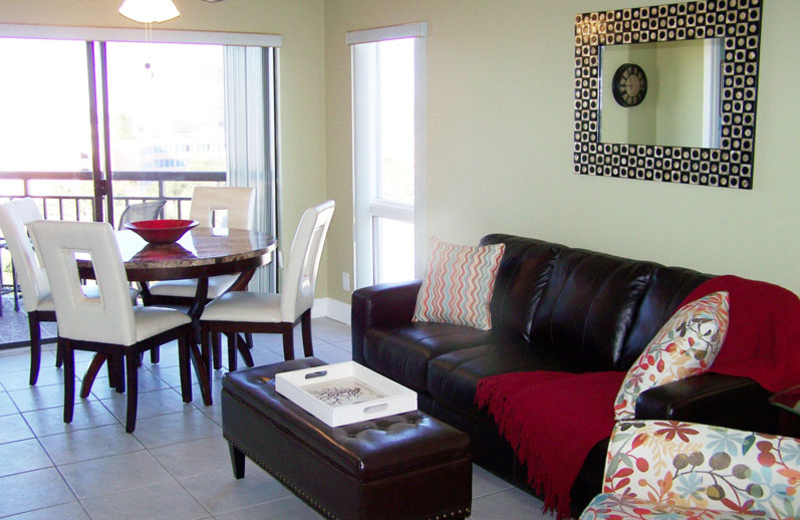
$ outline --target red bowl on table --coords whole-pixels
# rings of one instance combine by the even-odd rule
[[[194,220],[163,219],[161,220],[150,220],[134,222],[124,224],[124,227],[136,233],[149,243],[159,244],[176,242],[189,230],[199,225],[199,222]]]

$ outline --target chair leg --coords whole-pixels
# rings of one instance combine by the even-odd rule
[[[58,341],[61,345],[64,357],[64,415],[63,419],[65,423],[71,423],[73,418],[74,408],[75,386],[75,369],[74,352],[70,341],[59,337]]]
[[[230,442],[229,443],[229,448],[233,472],[236,479],[240,479],[244,478],[245,474],[245,455]]]
[[[238,333],[228,333],[226,335],[228,347],[228,371],[236,371],[238,363],[237,351],[238,347]]]
[[[238,351],[241,355],[244,361],[246,366],[252,368],[254,365],[254,361],[250,350],[252,347],[252,338],[249,344],[246,338],[243,338],[237,334],[236,336],[237,338],[236,346]]]
[[[208,382],[208,386],[210,387],[213,377],[211,365],[212,361],[211,346],[211,338],[217,334],[213,329],[211,329],[208,322],[201,322],[201,330],[200,334],[201,338],[201,349],[202,367],[197,370],[205,370],[205,375],[201,375],[198,371],[198,378],[204,378]],[[203,395],[204,404],[211,405],[211,399],[210,388],[209,388],[209,392]],[[204,391],[202,379],[201,380],[201,391]]]
[[[61,346],[57,342],[56,355],[56,360],[55,365],[57,368],[61,368],[63,364],[63,350]]]
[[[127,386],[127,400],[126,429],[126,433],[132,433],[135,428],[138,400],[138,353],[132,351],[125,354],[125,359]],[[123,356],[114,356],[118,358]]]
[[[295,359],[294,353],[293,330],[293,323],[281,323],[283,341],[284,357],[286,361]]]
[[[313,348],[311,330],[311,310],[309,309],[301,315],[301,326],[303,343],[304,355],[306,357],[313,357]]]
[[[125,393],[125,359],[123,355],[108,355],[108,367],[109,382],[112,387],[116,389],[117,393]]]
[[[181,382],[181,390],[183,402],[188,403],[192,401],[191,375],[189,353],[188,334],[182,336],[178,338],[179,350],[179,366]]]
[[[151,364],[155,364],[159,363],[160,359],[160,347],[154,347],[154,348],[150,350],[150,358]]]
[[[213,366],[214,370],[219,370],[222,368],[221,333],[215,333],[212,335],[213,357]]]
[[[98,353],[93,358],[84,375],[81,386],[80,396],[85,399],[89,396],[92,387],[98,373],[102,366],[107,360],[110,368],[111,362],[108,355],[104,354]],[[109,367],[109,374],[111,374],[111,370]]]
[[[31,385],[35,385],[38,379],[40,367],[41,351],[40,327],[37,313],[35,311],[28,314],[30,338],[30,347],[31,361],[29,383]]]

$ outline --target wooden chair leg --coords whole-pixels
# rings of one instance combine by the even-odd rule
[[[127,391],[126,433],[132,433],[135,428],[138,400],[138,353],[132,351],[126,353],[124,362],[126,367]],[[113,356],[121,358],[123,356]]]
[[[236,479],[240,479],[244,478],[245,474],[245,457],[244,453],[237,449],[233,444],[234,443],[229,442],[229,448],[233,472]]]
[[[110,385],[119,393],[125,393],[125,367],[124,369],[125,360],[123,355],[108,355],[108,373]]]
[[[61,345],[57,343],[56,354],[56,360],[55,365],[57,368],[61,368],[63,364],[63,349]]]
[[[81,386],[80,397],[85,399],[89,396],[92,387],[97,375],[103,364],[108,360],[110,366],[109,355],[97,353],[93,358],[84,375]],[[109,375],[111,372],[109,368]]]
[[[39,375],[41,355],[41,348],[40,327],[38,317],[35,311],[28,314],[30,341],[30,349],[31,359],[29,383],[31,386],[36,384]]]
[[[286,361],[295,359],[294,353],[293,330],[293,324],[289,323],[281,323],[283,341],[284,357]]]
[[[243,338],[238,334],[235,335],[236,339],[235,344],[236,349],[242,357],[247,367],[254,367],[254,361],[252,355],[250,351],[252,343],[248,343],[246,339]]]
[[[221,338],[221,333],[214,333],[212,337],[213,355],[213,366],[214,370],[218,370],[222,368]]]
[[[178,341],[179,347],[179,366],[181,382],[181,390],[183,402],[188,403],[192,401],[191,374],[190,365],[189,342],[188,334],[183,336],[179,337]]]
[[[210,383],[213,377],[211,364],[212,362],[211,343],[212,337],[217,334],[210,325],[210,322],[201,322],[201,330],[200,334],[201,338],[201,350],[202,366],[200,369],[205,370],[205,379]],[[209,405],[211,404],[211,396],[209,392],[209,395],[203,394],[204,404]],[[198,378],[202,377],[198,372]]]
[[[313,349],[311,329],[311,310],[309,309],[301,315],[301,326],[303,343],[304,355],[306,357],[313,357]]]
[[[226,335],[228,347],[228,371],[237,371],[238,359],[237,351],[238,347],[238,333],[228,333]]]
[[[65,423],[71,423],[73,418],[75,394],[75,369],[74,352],[70,341],[58,338],[58,342],[61,344],[64,357],[64,394],[65,398],[64,403],[64,416],[63,418]]]

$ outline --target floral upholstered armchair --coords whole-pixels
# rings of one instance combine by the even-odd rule
[[[622,421],[616,425],[609,444],[602,494],[595,497],[582,514],[581,520],[608,519],[620,520],[633,519],[735,519],[758,518],[784,519],[800,517],[800,439],[770,435],[699,424],[667,421]]]

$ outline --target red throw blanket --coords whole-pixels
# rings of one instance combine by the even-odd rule
[[[726,338],[711,368],[711,372],[752,378],[769,391],[774,392],[800,384],[800,300],[793,292],[773,284],[745,279],[731,275],[715,277],[700,285],[685,299],[682,305],[722,289],[729,292],[730,310],[730,323]]]
[[[486,407],[498,425],[500,433],[512,445],[519,460],[527,465],[529,481],[535,492],[545,497],[545,511],[555,509],[559,520],[570,516],[570,490],[590,450],[599,442],[609,436],[614,424],[613,404],[626,372],[572,373],[538,371],[510,373],[480,379],[475,399],[479,407]],[[729,276],[721,276],[703,283],[686,298],[682,305],[719,290],[729,290],[731,319],[725,342],[711,368],[712,372],[753,378],[771,392],[800,384],[800,347],[794,343],[800,339],[800,301],[793,293],[776,285]]]
[[[498,425],[501,434],[512,446],[520,462],[527,465],[529,482],[537,494],[544,496],[544,511],[555,509],[559,520],[570,517],[570,490],[589,451],[599,442],[609,436],[614,424],[614,400],[625,376],[625,372],[603,372],[576,374],[560,372],[537,371],[511,373],[483,378],[479,382],[475,399],[479,407],[486,406]]]

